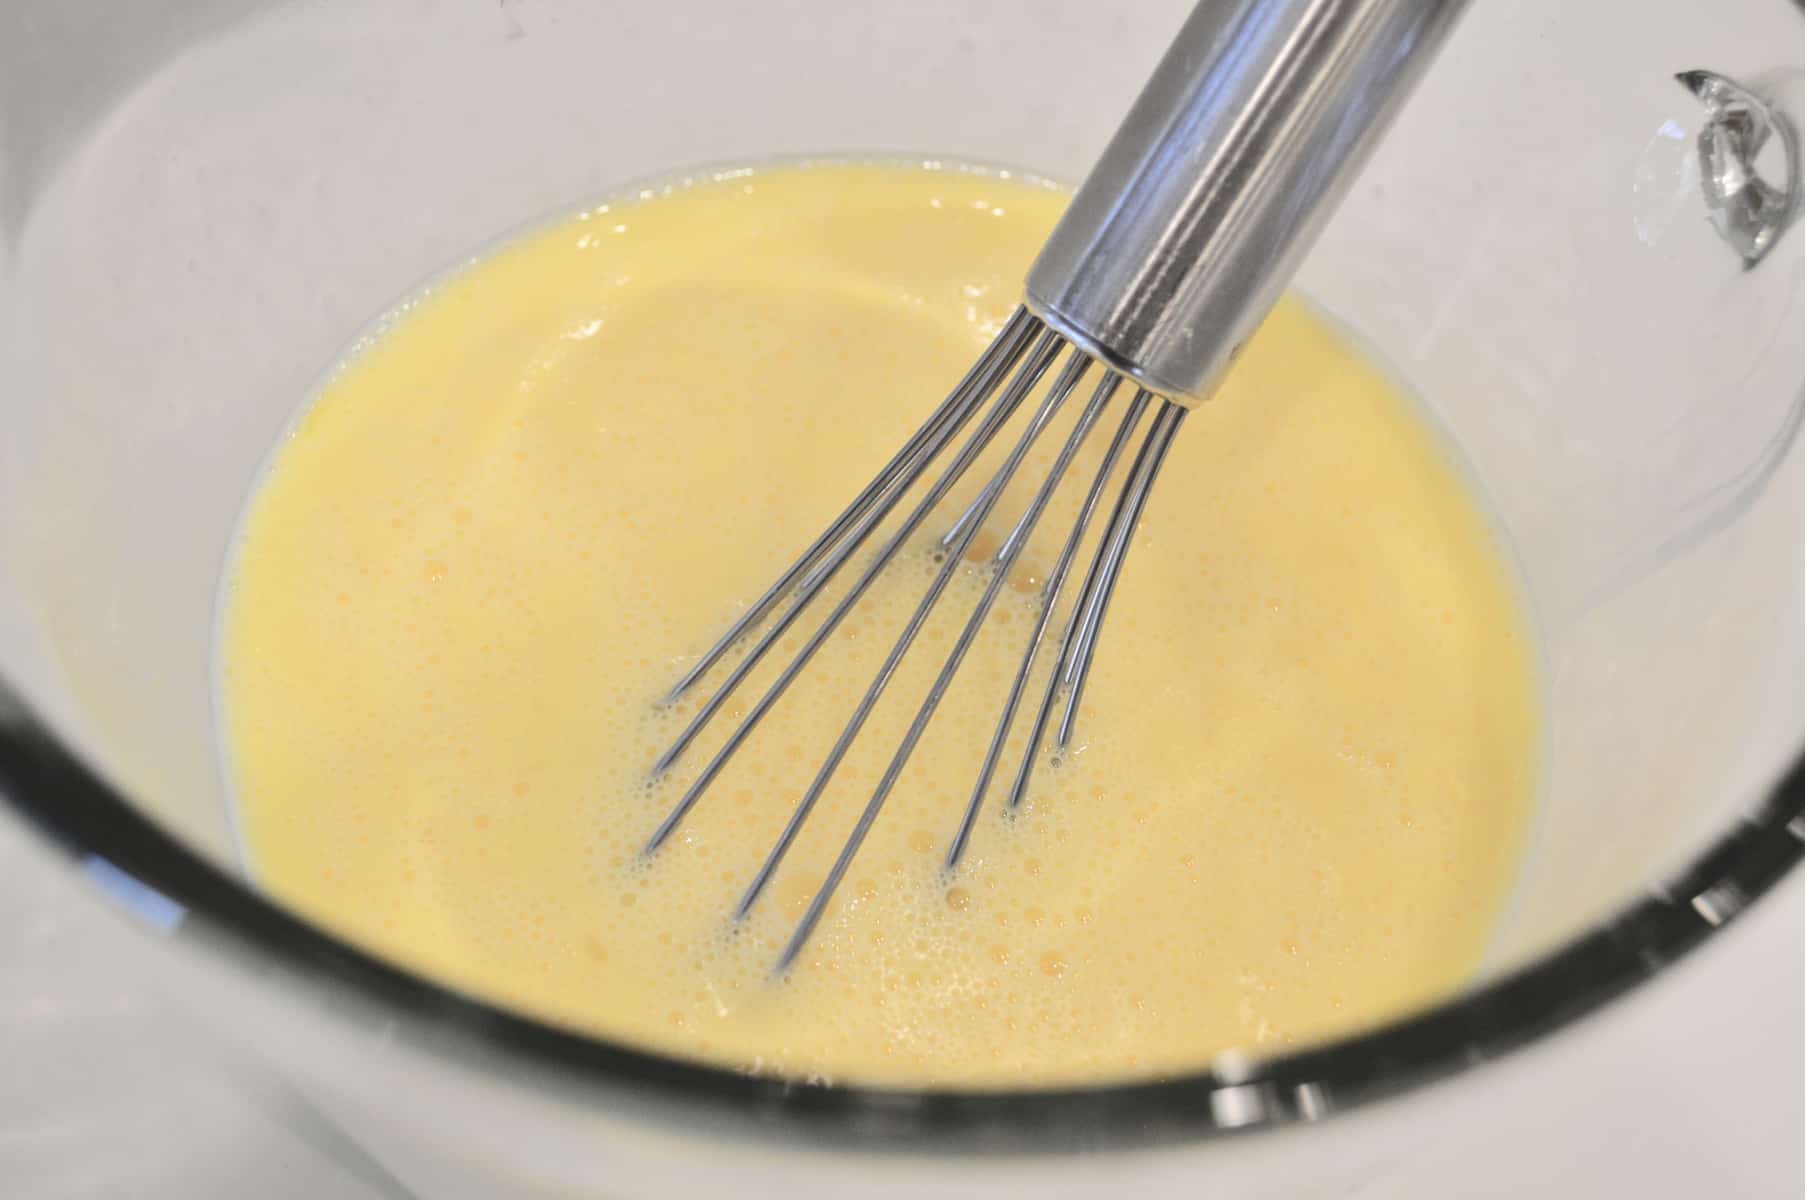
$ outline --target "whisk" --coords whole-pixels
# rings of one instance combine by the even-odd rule
[[[997,773],[1090,526],[1107,505],[1109,512],[1067,617],[1004,802],[1013,809],[1025,796],[1056,710],[1055,746],[1068,747],[1107,612],[1144,507],[1189,408],[1207,397],[1278,294],[1367,149],[1453,22],[1463,0],[1203,0],[1188,20],[1037,259],[1026,280],[1026,299],[942,404],[826,529],[671,689],[667,704],[685,698],[739,646],[756,637],[651,769],[657,778],[685,752],[833,580],[942,458],[949,457],[852,583],[710,758],[648,839],[646,855],[661,849],[871,586],[918,533],[1051,371],[1052,380],[998,469],[941,537],[941,565],[734,911],[739,922],[755,907],[1030,450],[1095,367],[1100,373],[1050,468],[991,558],[989,580],[849,835],[776,962],[779,976],[793,967],[890,795],[1053,495],[1112,406],[1123,409],[1039,597],[1039,613],[945,860],[948,873],[958,868]]]

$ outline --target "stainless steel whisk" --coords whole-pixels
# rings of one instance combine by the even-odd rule
[[[737,752],[879,576],[905,548],[1057,363],[1059,369],[996,473],[941,539],[942,560],[925,594],[735,909],[737,922],[757,903],[1027,454],[1095,365],[1102,372],[1046,475],[992,557],[987,585],[841,850],[778,959],[779,975],[792,968],[887,800],[1055,491],[1118,394],[1132,391],[1040,597],[1040,612],[944,864],[951,872],[964,856],[1085,537],[1130,449],[1134,452],[1061,635],[1057,659],[1030,725],[1006,804],[1022,803],[1055,710],[1065,703],[1053,741],[1069,746],[1102,625],[1140,516],[1188,408],[1206,398],[1272,304],[1367,150],[1448,30],[1465,0],[1203,0],[1188,20],[1037,259],[1027,278],[1026,299],[939,408],[829,526],[670,691],[667,704],[682,699],[738,645],[770,621],[651,769],[656,778],[677,760],[853,556],[952,446],[958,447],[852,584],[701,770],[645,844],[648,856],[663,847]]]

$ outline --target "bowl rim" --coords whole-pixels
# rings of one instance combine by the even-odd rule
[[[1304,1049],[1260,1059],[1230,1052],[1206,1068],[1168,1078],[1029,1089],[925,1089],[767,1077],[647,1050],[516,1012],[401,968],[279,906],[163,828],[57,738],[50,725],[0,673],[0,819],[13,819],[113,897],[144,933],[190,944],[262,983],[307,980],[329,995],[362,1001],[380,1038],[405,1040],[430,1053],[488,1064],[501,1060],[590,1095],[640,1105],[652,1099],[705,1120],[711,1132],[787,1137],[845,1149],[916,1153],[1063,1154],[1190,1143],[1218,1135],[1310,1123],[1461,1074],[1570,1025],[1661,972],[1726,925],[1805,859],[1805,745],[1759,803],[1684,865],[1605,919],[1506,973],[1413,1013]],[[364,327],[346,348],[350,355],[410,303],[496,248],[595,206],[773,167],[903,164],[999,176],[1034,186],[1061,187],[1055,178],[1012,165],[947,156],[878,151],[780,155],[721,161],[632,179],[588,200],[521,222],[418,285]],[[354,1021],[359,1005],[333,1002],[333,1015]]]

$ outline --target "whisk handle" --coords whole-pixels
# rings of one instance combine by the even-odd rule
[[[1027,279],[1028,304],[1049,324],[1088,351],[1163,395],[1192,403],[1208,395],[1244,341],[1270,309],[1370,147],[1451,27],[1466,0],[1201,0],[1040,254]]]

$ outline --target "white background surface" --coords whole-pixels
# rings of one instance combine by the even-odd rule
[[[1804,872],[1779,894],[1763,901],[1730,932],[1650,987],[1579,1027],[1468,1081],[1494,1098],[1452,1136],[1427,1137],[1410,1161],[1348,1193],[1358,1200],[1401,1198],[1742,1197],[1805,1196],[1805,1174],[1794,1165],[1805,1121],[1805,966],[1797,952],[1805,931]],[[274,1080],[235,1069],[199,1022],[118,968],[113,948],[126,933],[90,907],[73,904],[66,885],[0,815],[0,1200],[103,1197],[287,1199],[407,1195],[366,1164],[339,1165],[351,1151]],[[122,174],[96,173],[85,195],[112,212],[123,193],[140,209],[217,218],[209,245],[225,244],[246,230],[217,215],[232,208],[261,213],[220,181],[258,182],[224,170],[244,162],[248,144],[314,155],[321,139],[271,137],[269,121],[293,119],[296,129],[330,128],[346,188],[312,193],[305,220],[278,226],[287,237],[319,239],[292,256],[331,271],[332,288],[276,288],[270,296],[319,307],[312,315],[220,302],[218,313],[238,323],[189,322],[177,309],[139,332],[180,346],[184,328],[210,328],[210,352],[256,346],[255,327],[312,328],[316,345],[297,338],[287,351],[311,370],[343,343],[337,304],[357,320],[372,309],[358,288],[381,299],[474,242],[462,226],[493,231],[535,208],[510,190],[523,177],[559,195],[586,195],[598,178],[620,177],[589,154],[548,157],[565,175],[544,181],[542,147],[520,136],[522,129],[567,130],[570,125],[491,106],[433,155],[397,159],[382,122],[359,121],[360,108],[392,95],[390,45],[408,45],[422,5],[366,6],[369,17],[343,45],[381,69],[331,78],[354,82],[329,95],[285,86],[287,76],[250,87],[277,60],[250,55],[203,74],[192,92],[167,85],[134,114],[171,138],[145,137],[115,165]],[[702,29],[690,49],[741,62],[767,102],[744,107],[745,128],[721,121],[706,95],[685,98],[700,106],[652,129],[656,144],[630,157],[644,168],[730,156],[751,145],[780,150],[836,145],[917,145],[939,136],[921,125],[923,109],[900,104],[884,89],[883,106],[816,112],[822,88],[852,96],[875,94],[865,60],[824,55],[833,80],[805,79]],[[469,44],[446,42],[505,85],[515,104],[541,103],[534,113],[576,112],[583,118],[572,135],[588,143],[606,106],[570,104],[566,95],[582,95],[599,41],[540,25],[538,6],[473,4],[445,8],[469,16]],[[1620,19],[1628,5],[1568,5],[1573,24],[1609,24],[1614,37],[1647,39],[1654,48],[1638,54],[1676,113],[1692,111],[1661,73],[1682,66],[1709,65],[1739,72],[1794,60],[1793,17],[1782,0],[1762,9],[1777,25],[1771,47],[1756,29],[1697,28],[1660,18],[1654,0],[1641,0],[1644,28]],[[1116,107],[1100,101],[1076,114],[1058,89],[1012,95],[1010,105],[975,105],[935,144],[985,157],[987,147],[1014,145],[1020,158],[1054,168],[1079,164]],[[956,82],[974,76],[962,55],[981,52],[989,65],[1018,60],[1053,78],[1072,77],[1087,39],[1059,36],[1058,22],[1010,22],[990,8],[996,28],[974,29],[959,49],[916,61],[915,93],[961,95]],[[411,244],[420,268],[388,263],[400,285],[363,263],[352,287],[333,226],[319,220],[319,194],[342,225],[365,227],[368,244]],[[189,573],[169,569],[167,539],[138,538],[146,585],[212,587],[211,559]],[[74,118],[73,96],[65,78],[79,63],[47,60],[27,64],[43,72],[59,118]],[[134,45],[141,31],[123,19],[127,7],[89,4],[120,47]],[[164,170],[173,145],[218,172],[204,181]],[[408,94],[419,112],[457,112],[426,78]],[[162,460],[121,438],[120,457],[156,466],[160,494],[172,490]],[[147,237],[121,226],[120,236],[185,258],[190,243]],[[1666,108],[1624,119],[1639,147]],[[49,25],[76,8],[66,4],[16,8]],[[90,38],[79,61],[101,79],[109,62]],[[295,8],[325,27],[351,5]],[[256,115],[250,95],[304,100]],[[191,401],[194,375],[186,362],[171,390]],[[112,287],[70,288],[87,312],[95,295],[117,294]],[[221,271],[218,295],[238,298],[243,281]],[[141,271],[158,300],[166,300],[165,272]],[[390,41],[371,33],[378,7],[394,26]],[[1680,27],[1688,31],[1685,55],[1661,49]],[[437,83],[455,94],[467,75],[445,71]],[[1747,607],[1738,607],[1723,624],[1749,630]],[[167,509],[146,507],[146,521],[176,525]],[[1698,10],[1697,0],[1668,0],[1669,14]],[[171,785],[164,792],[203,798],[207,789]],[[289,397],[300,391],[279,381],[261,393]],[[227,11],[231,0],[212,0],[185,8]],[[196,511],[225,511],[197,491]],[[484,165],[472,181],[458,173],[467,161]],[[211,131],[213,140],[173,137],[198,128]],[[294,164],[277,155],[268,172],[290,172]],[[74,223],[83,238],[110,224]],[[1537,66],[1565,66],[1540,50]],[[116,593],[94,588],[93,600],[110,602]],[[1718,38],[1711,47],[1694,47],[1694,36]],[[999,57],[1005,38],[1020,58]],[[258,64],[255,71],[224,69],[242,61]],[[142,608],[143,592],[119,589]],[[1778,718],[1793,714],[1778,704],[1767,710]],[[1600,829],[1622,831],[1624,824],[1604,820]],[[414,236],[424,224],[438,240]],[[133,635],[132,646],[161,644]],[[14,184],[25,177],[9,162]]]
[[[1604,1013],[1469,1081],[1501,1093],[1486,1127],[1425,1146],[1409,1164],[1347,1193],[1355,1198],[1675,1197],[1780,1197],[1801,1195],[1805,1173],[1797,1166],[1799,1131],[1805,1128],[1805,957],[1797,952],[1805,927],[1805,876],[1795,876],[1692,957]],[[111,968],[109,949],[128,931],[71,893],[72,885],[8,819],[0,816],[0,1196],[33,1200],[140,1197],[158,1200],[333,1198],[372,1200],[410,1195],[344,1143],[277,1083],[235,1070],[202,1028],[141,982]]]

